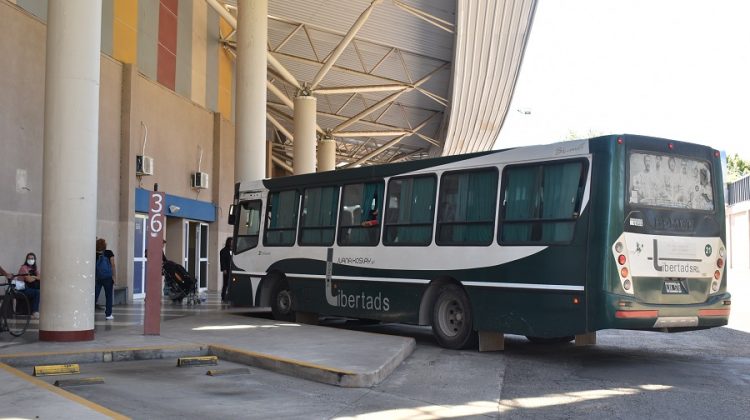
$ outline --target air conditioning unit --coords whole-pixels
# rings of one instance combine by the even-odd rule
[[[208,188],[209,178],[208,174],[203,172],[196,172],[191,174],[191,187],[198,189],[203,189]]]
[[[149,175],[153,175],[154,171],[154,159],[148,156],[136,155],[136,174],[139,176]]]

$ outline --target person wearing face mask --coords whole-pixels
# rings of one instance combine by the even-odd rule
[[[26,256],[24,264],[22,264],[14,278],[24,281],[24,286],[22,289],[16,288],[22,293],[26,295],[31,305],[32,313],[32,318],[37,319],[39,318],[40,283],[41,277],[41,273],[36,263],[37,258],[35,254],[30,252]]]

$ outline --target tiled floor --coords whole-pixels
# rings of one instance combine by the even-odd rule
[[[143,324],[145,306],[143,300],[138,300],[131,304],[113,306],[114,320],[105,320],[104,305],[95,309],[95,332],[108,331],[119,328],[131,328]],[[200,313],[226,311],[230,310],[229,305],[222,303],[218,292],[206,292],[206,301],[196,305],[174,304],[171,300],[164,298],[162,302],[162,320],[166,321]],[[31,319],[25,334],[19,338],[12,337],[6,332],[0,333],[0,348],[17,344],[38,340],[39,319]]]

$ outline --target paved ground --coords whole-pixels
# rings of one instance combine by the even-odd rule
[[[676,334],[623,331],[600,331],[597,346],[578,348],[570,344],[538,347],[517,336],[506,337],[506,351],[495,353],[444,350],[436,345],[429,329],[396,325],[363,325],[353,321],[323,320],[324,327],[275,325],[271,320],[240,314],[216,318],[213,314],[221,305],[191,311],[167,310],[164,325],[176,325],[162,339],[174,345],[186,344],[178,338],[184,325],[193,324],[212,328],[193,331],[214,342],[228,326],[247,335],[250,348],[266,345],[273,331],[292,338],[300,329],[315,328],[342,335],[365,332],[388,335],[366,335],[379,341],[401,336],[416,340],[416,349],[396,370],[378,384],[365,388],[342,388],[253,367],[243,374],[213,377],[206,375],[207,367],[177,368],[173,359],[81,365],[85,375],[105,377],[105,384],[68,389],[89,402],[78,406],[70,418],[92,418],[103,413],[101,407],[135,418],[198,418],[213,417],[329,419],[536,418],[663,418],[667,419],[746,418],[750,410],[750,291],[750,275],[734,272],[730,275],[730,291],[734,294],[730,327]],[[139,327],[139,316],[137,308],[121,308],[115,311],[117,324],[97,324],[97,336],[115,343],[120,331]],[[286,341],[287,357],[305,353],[307,346]],[[36,344],[17,344],[0,337],[0,353]],[[216,370],[242,366],[222,359]],[[145,338],[131,335],[134,345],[146,345]],[[51,391],[50,406],[63,400]],[[14,382],[26,396],[28,383]],[[318,362],[333,363],[344,362],[333,357]],[[327,346],[337,350],[346,340]],[[28,413],[4,413],[29,417]],[[357,352],[345,351],[349,358]]]

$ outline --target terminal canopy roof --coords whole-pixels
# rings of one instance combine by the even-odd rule
[[[269,0],[268,40],[270,52],[268,78],[268,124],[274,157],[291,163],[293,127],[293,99],[299,90],[308,88],[317,99],[317,123],[319,137],[331,136],[337,140],[337,161],[341,165],[363,165],[412,160],[427,157],[490,150],[496,140],[509,107],[535,11],[536,0]],[[208,1],[232,15],[236,16],[237,0]],[[222,35],[223,46],[233,52],[235,40],[234,32]]]

